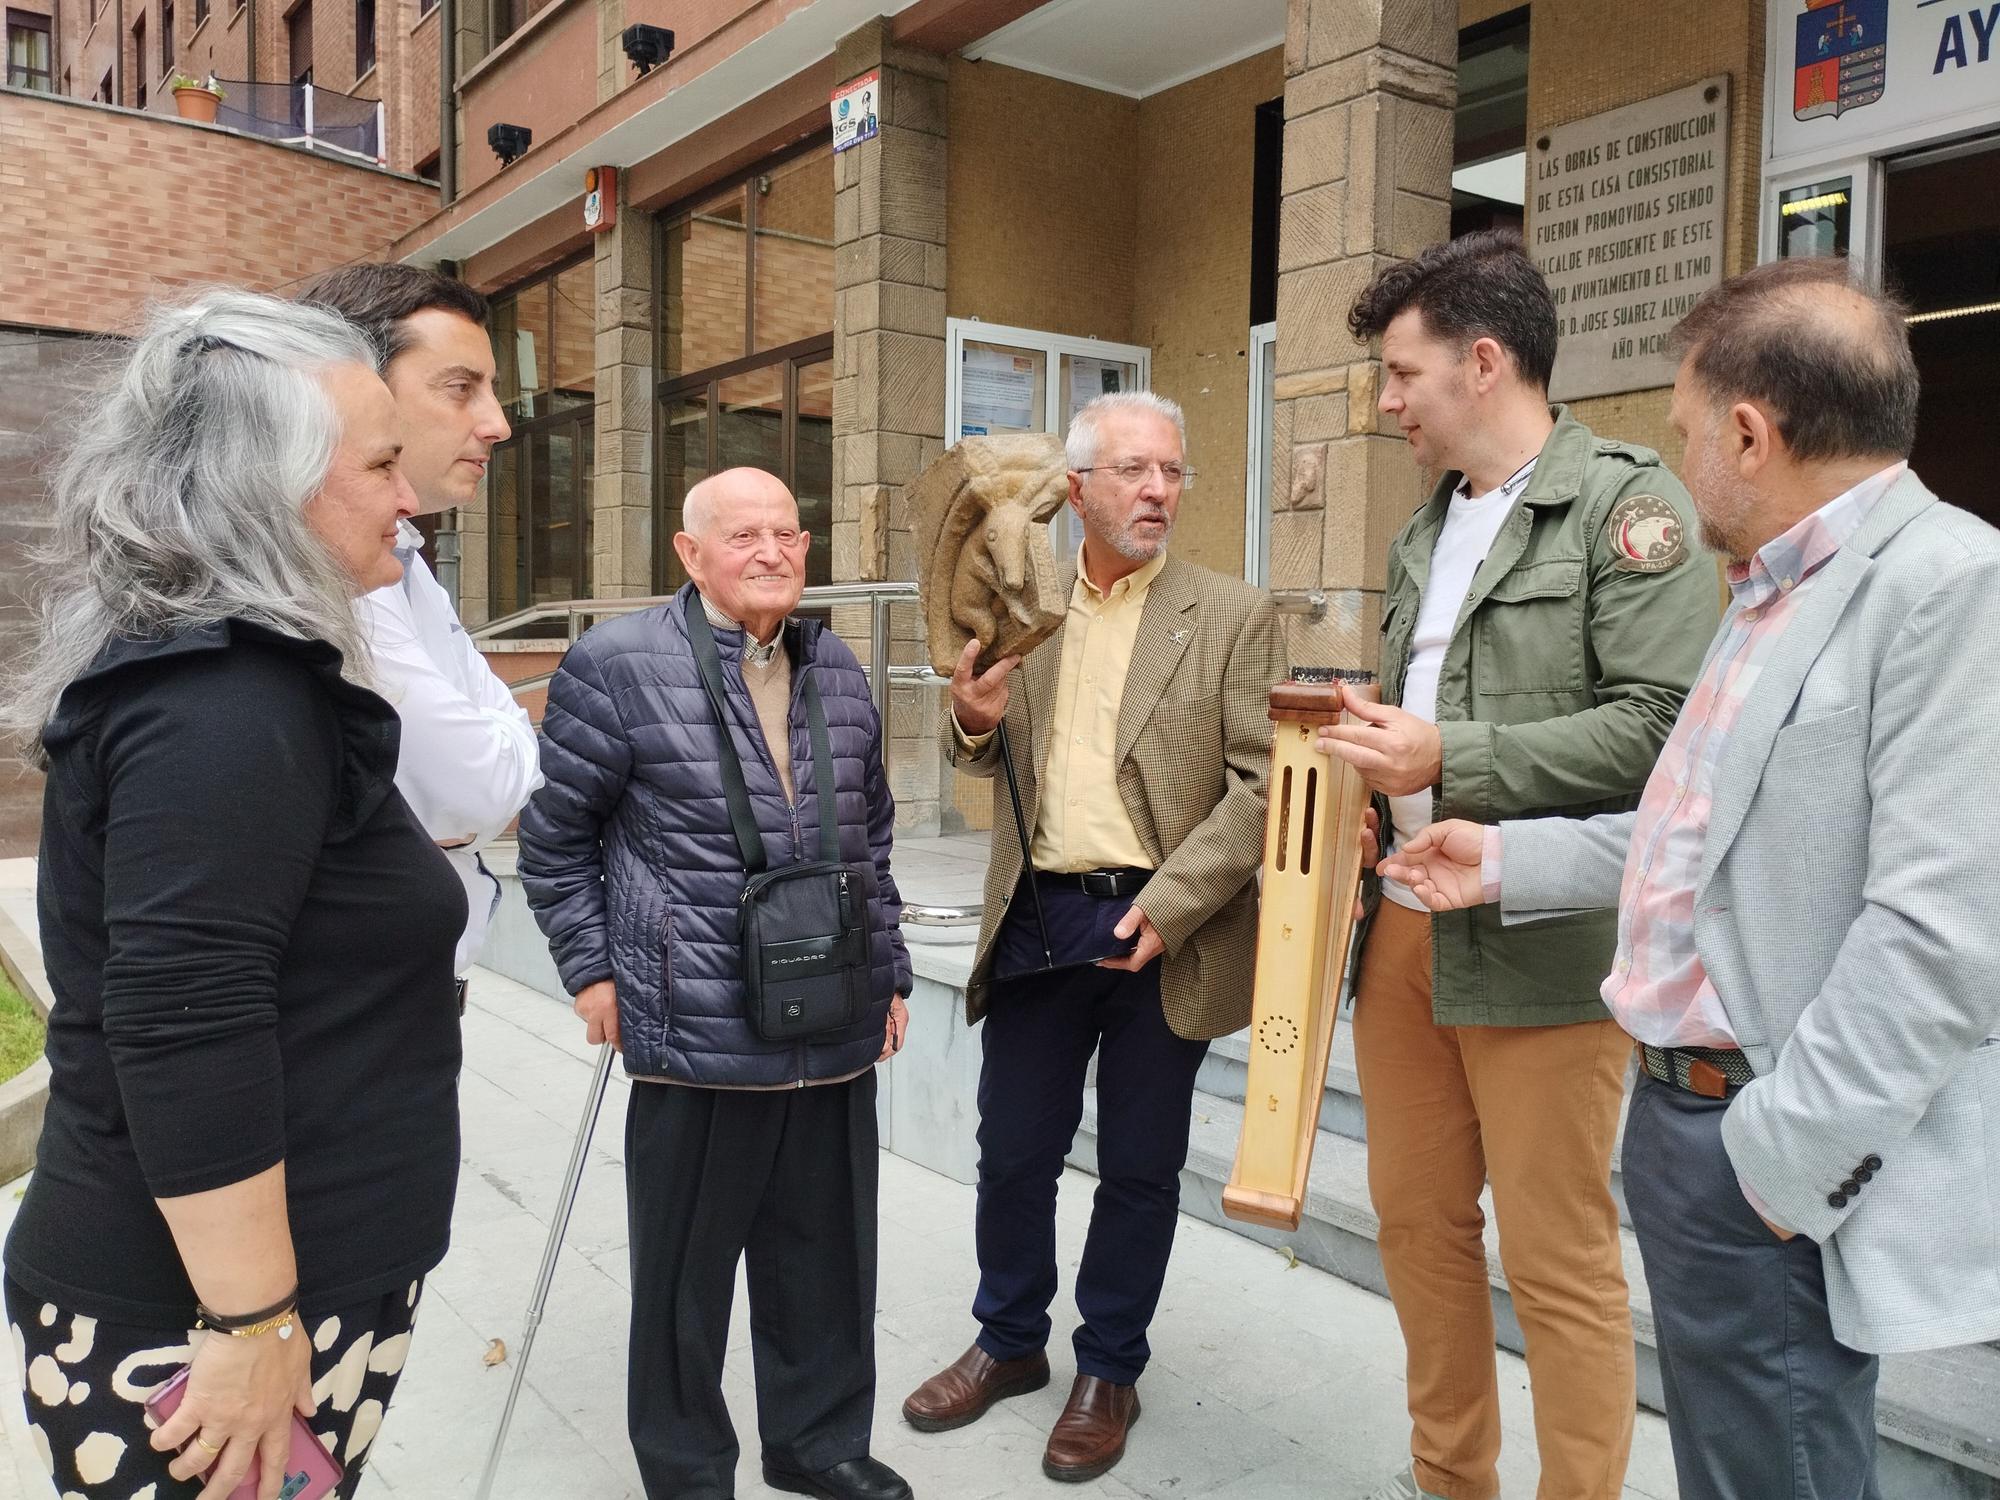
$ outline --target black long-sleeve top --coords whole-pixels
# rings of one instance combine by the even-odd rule
[[[35,1174],[7,1245],[6,1272],[31,1293],[83,1314],[165,1328],[189,1327],[195,1295],[155,1199],[225,1187],[282,1162],[303,1302],[324,1310],[379,1296],[426,1273],[445,1253],[458,1161],[457,1077],[462,1053],[451,962],[466,910],[461,883],[393,787],[399,725],[385,701],[341,679],[336,651],[233,620],[162,640],[114,642],[66,693],[44,739],[50,754],[38,880],[39,921],[54,1003],[46,1042],[52,1084]]]

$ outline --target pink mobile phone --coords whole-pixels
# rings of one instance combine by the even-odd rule
[[[286,1466],[285,1480],[279,1491],[280,1500],[318,1500],[333,1494],[345,1475],[342,1465],[324,1448],[303,1417],[294,1413],[291,1447]],[[185,1367],[147,1400],[147,1410],[156,1421],[163,1422],[179,1407],[190,1371]],[[245,1478],[232,1494],[229,1500],[257,1500],[261,1469],[261,1461],[254,1456]]]

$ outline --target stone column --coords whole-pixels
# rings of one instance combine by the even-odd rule
[[[1345,321],[1354,297],[1381,267],[1448,236],[1458,16],[1456,0],[1291,0],[1285,53],[1287,84],[1279,253],[1270,584],[1275,589],[1323,588],[1328,597],[1327,616],[1316,625],[1291,616],[1293,657],[1301,663],[1374,667],[1388,544],[1423,494],[1423,480],[1397,430],[1376,411],[1381,372],[1379,344],[1353,339]]]
[[[621,173],[617,222],[611,230],[595,237],[596,320],[591,594],[603,598],[642,597],[653,593],[654,497],[652,466],[655,414],[654,306],[655,302],[654,216],[628,207]]]
[[[837,582],[916,578],[914,535],[904,491],[926,463],[942,452],[945,361],[946,62],[937,56],[896,46],[879,17],[845,37],[836,50],[836,76],[844,83],[879,68],[879,137],[836,155],[833,505],[832,566]],[[932,734],[938,693],[906,688],[893,695],[886,749],[900,832],[937,832],[944,770]],[[892,659],[900,665],[925,660],[920,612],[912,604],[895,610]],[[869,644],[866,609],[836,610],[835,625],[864,658]]]

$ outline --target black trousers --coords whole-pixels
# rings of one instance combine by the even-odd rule
[[[1169,1029],[1161,1007],[1158,960],[1136,974],[1088,966],[996,983],[983,1026],[976,1239],[981,1280],[974,1304],[980,1346],[996,1359],[1021,1358],[1045,1346],[1052,1326],[1048,1311],[1057,1288],[1055,1214],[1058,1180],[1081,1118],[1086,1070],[1094,1050],[1098,1058],[1098,1187],[1074,1294],[1082,1321],[1073,1338],[1077,1372],[1124,1384],[1136,1382],[1150,1355],[1146,1332],[1157,1306],[1177,1224],[1180,1173],[1188,1152],[1193,1085],[1208,1043],[1183,1039]],[[1131,903],[1044,884],[1043,902],[1055,958],[1114,950],[1110,932]],[[1026,891],[1017,894],[996,938],[995,973],[1009,973],[1043,963]]]
[[[629,1232],[633,1291],[628,1390],[629,1433],[649,1500],[724,1500],[733,1495],[738,1444],[721,1388],[738,1259],[746,1258],[760,1439],[765,1456],[811,1472],[869,1453],[873,1411],[878,1169],[873,1069],[848,1082],[779,1091],[732,1091],[640,1082],[633,1087],[626,1128]]]

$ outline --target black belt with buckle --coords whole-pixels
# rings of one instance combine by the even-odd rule
[[[1688,1048],[1663,1048],[1641,1043],[1640,1051],[1642,1067],[1649,1076],[1672,1087],[1708,1098],[1725,1099],[1756,1077],[1744,1053],[1736,1049]]]
[[[1145,868],[1121,868],[1059,873],[1035,871],[1036,882],[1044,885],[1078,889],[1091,896],[1109,899],[1131,898],[1137,896],[1154,872]]]

